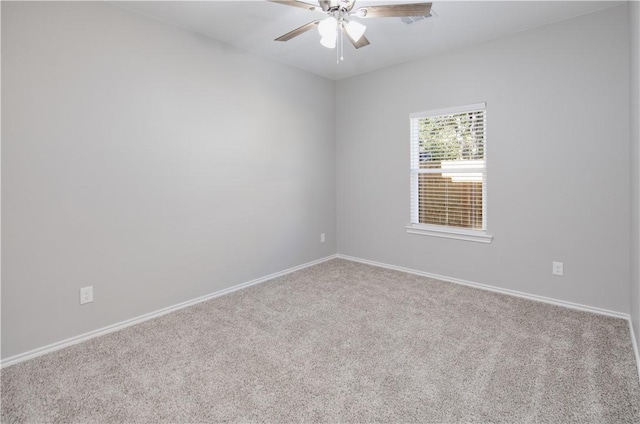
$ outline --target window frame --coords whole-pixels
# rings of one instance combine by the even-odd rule
[[[494,237],[488,232],[487,221],[487,176],[488,172],[486,139],[487,129],[485,124],[484,164],[482,192],[482,207],[483,211],[482,222],[483,229],[474,229],[443,225],[418,223],[419,219],[417,215],[419,197],[418,196],[418,177],[421,173],[415,172],[420,168],[414,168],[417,158],[413,157],[419,153],[415,145],[419,142],[413,130],[414,120],[436,116],[484,110],[485,121],[487,110],[485,102],[447,108],[411,113],[409,117],[410,133],[410,224],[406,226],[406,233],[413,234],[485,243],[491,243]]]

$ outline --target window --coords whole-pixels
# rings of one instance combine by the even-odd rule
[[[410,116],[411,132],[411,225],[406,228],[409,233],[428,235],[489,243],[493,238],[487,234],[486,217],[486,109],[483,103],[443,110],[415,113]]]

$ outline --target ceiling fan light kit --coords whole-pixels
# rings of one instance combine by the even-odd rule
[[[369,6],[353,10],[356,0],[318,0],[318,5],[296,0],[269,0],[273,2],[314,11],[320,11],[328,14],[327,18],[310,22],[275,39],[275,41],[287,41],[317,26],[321,37],[320,43],[325,47],[333,49],[337,46],[338,38],[342,41],[344,34],[356,49],[369,45],[369,40],[363,35],[367,27],[359,22],[347,19],[348,17],[365,18],[390,17],[416,17],[427,16],[430,12],[432,3],[417,3]],[[342,56],[340,51],[340,61]]]
[[[332,49],[336,47],[337,41],[337,36],[335,33],[334,35],[321,37],[320,44],[327,48],[328,48]]]
[[[363,36],[366,29],[366,26],[356,21],[346,21],[345,29],[349,36],[356,41],[359,41],[362,36]]]
[[[335,48],[337,43],[338,31],[346,31],[349,37],[355,41],[360,41],[367,27],[355,21],[348,21],[343,18],[339,20],[331,16],[319,22],[318,27],[318,31],[321,36],[321,44],[328,48]]]
[[[338,20],[332,16],[331,16],[319,22],[318,26],[318,30],[321,36],[321,44],[328,48],[336,48],[337,36]]]

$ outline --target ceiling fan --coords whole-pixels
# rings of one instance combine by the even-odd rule
[[[317,4],[309,3],[297,0],[269,0],[273,2],[314,11],[325,12],[329,16],[321,20],[314,20],[275,39],[275,41],[287,41],[308,31],[316,26],[321,35],[321,44],[328,48],[336,48],[338,37],[345,35],[356,49],[369,45],[370,43],[364,35],[366,26],[356,21],[347,19],[351,17],[361,18],[396,17],[413,17],[429,15],[432,3],[411,3],[360,7],[354,10],[356,0],[317,0]]]

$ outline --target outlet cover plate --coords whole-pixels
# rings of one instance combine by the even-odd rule
[[[563,276],[563,263],[561,262],[556,262],[554,261],[552,265],[552,271],[553,275],[562,276]]]
[[[80,305],[93,302],[93,286],[89,286],[80,289]]]

